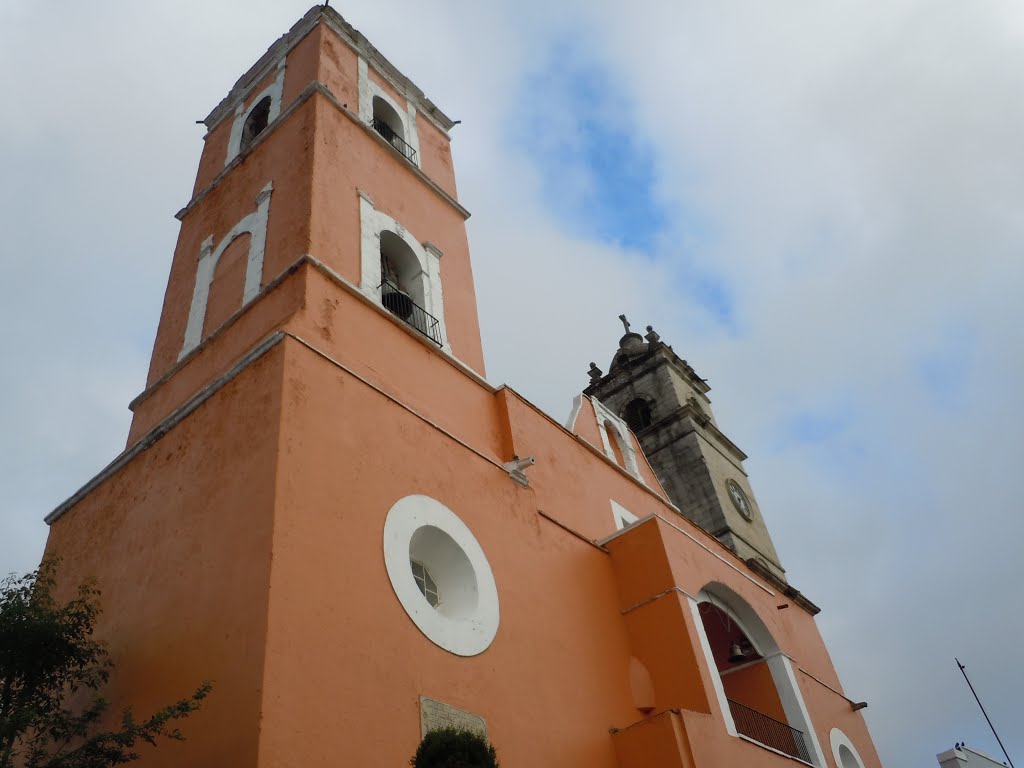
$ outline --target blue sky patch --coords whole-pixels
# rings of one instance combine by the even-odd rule
[[[975,331],[965,323],[961,324],[950,323],[944,330],[941,337],[927,354],[917,361],[916,368],[917,377],[935,405],[942,407],[952,406],[965,397],[970,374],[974,366]]]
[[[695,267],[693,253],[714,241],[714,223],[697,210],[673,205],[670,211],[656,190],[661,183],[658,154],[659,143],[675,141],[669,126],[643,124],[626,88],[607,65],[593,55],[598,46],[588,46],[581,35],[559,37],[548,46],[536,69],[524,78],[509,127],[509,140],[521,155],[537,169],[544,203],[572,235],[634,250],[645,259],[668,262],[672,274],[678,277],[678,291],[706,310],[712,321],[735,331],[733,298],[727,284],[717,276]],[[686,179],[675,179],[672,184],[685,184]]]
[[[539,68],[524,80],[509,138],[539,170],[544,201],[577,235],[651,253],[667,224],[667,214],[655,196],[656,162],[653,148],[645,143],[646,132],[632,120],[629,101],[606,69],[575,40],[561,40],[550,47]]]

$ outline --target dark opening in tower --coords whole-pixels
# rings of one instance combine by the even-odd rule
[[[269,124],[269,118],[272,101],[270,96],[266,96],[255,105],[250,112],[243,126],[240,144],[240,151],[244,151]]]
[[[653,421],[651,404],[643,398],[635,398],[626,405],[622,413],[622,417],[627,423],[630,429],[636,434],[650,425]]]

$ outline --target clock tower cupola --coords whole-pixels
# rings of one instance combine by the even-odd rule
[[[591,382],[584,392],[624,419],[636,436],[648,460],[673,503],[686,516],[774,582],[788,587],[785,574],[743,465],[746,455],[719,427],[711,408],[708,384],[687,361],[679,357],[649,325],[644,336],[632,330],[625,316],[619,315],[625,329],[606,375],[592,363],[590,371]]]

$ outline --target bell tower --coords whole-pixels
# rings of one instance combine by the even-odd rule
[[[455,124],[332,8],[317,5],[254,64],[206,119],[207,132],[191,199],[177,214],[181,227],[171,269],[145,390],[130,405],[135,414],[128,442],[132,445],[182,403],[180,393],[224,373],[262,336],[286,327],[298,304],[288,307],[277,288],[304,274],[311,268],[347,296],[355,294],[369,312],[358,312],[344,331],[357,339],[379,338],[378,322],[394,323],[430,347],[483,376],[483,360],[465,222],[470,214],[458,201],[448,132]],[[360,354],[352,343],[344,345],[346,355]],[[324,307],[337,305],[341,294],[325,300]]]
[[[625,331],[606,375],[591,363],[591,381],[584,393],[597,399],[629,424],[666,492],[681,512],[751,565],[781,584],[786,584],[785,571],[780,562],[743,465],[746,455],[719,427],[712,411],[708,384],[686,360],[680,358],[649,325],[645,336],[631,330],[626,317],[620,315]]]

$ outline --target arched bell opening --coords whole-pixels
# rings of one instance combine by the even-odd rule
[[[372,127],[377,132],[408,159],[412,161],[416,151],[411,145],[406,134],[405,124],[401,116],[389,102],[380,96],[375,96],[372,101]]]
[[[271,96],[267,96],[262,99],[252,108],[243,125],[240,144],[240,151],[244,151],[255,139],[262,132],[267,128],[272,104]]]
[[[653,423],[653,414],[652,407],[649,401],[642,397],[638,397],[627,403],[622,412],[622,417],[634,433],[638,433]]]
[[[718,584],[723,590],[720,596],[705,588],[698,601],[698,610],[714,669],[720,681],[723,709],[727,709],[737,733],[771,748],[808,762],[812,762],[810,743],[807,736],[810,730],[788,662],[755,612],[732,591]]]
[[[421,308],[425,306],[425,300],[422,269],[415,254],[407,243],[395,233],[385,230],[380,236],[381,290],[382,304],[390,311],[404,320],[411,321],[417,306]]]

